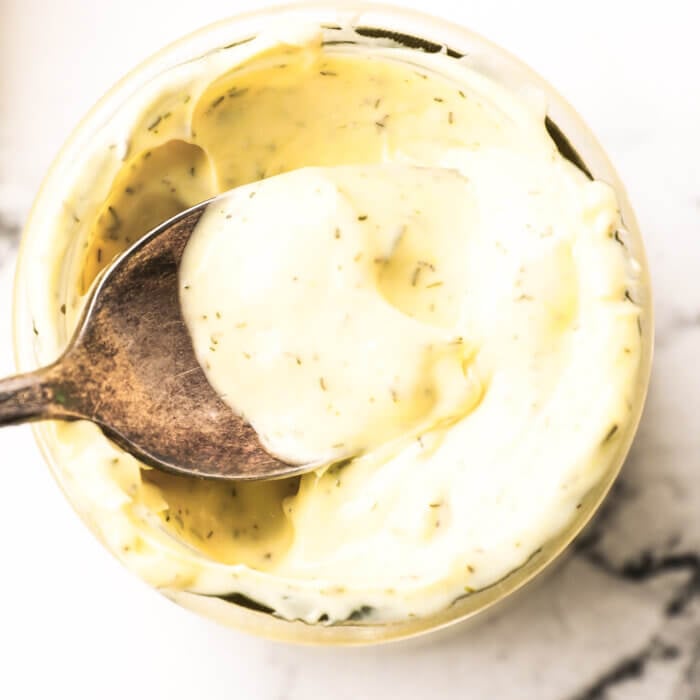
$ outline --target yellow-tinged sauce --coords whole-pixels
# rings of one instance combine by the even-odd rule
[[[108,149],[98,174],[88,172],[66,207],[82,236],[73,267],[76,295],[66,312],[73,322],[92,282],[110,260],[155,224],[198,201],[235,187],[240,189],[210,208],[188,248],[181,272],[181,298],[198,357],[215,388],[251,420],[273,452],[302,460],[341,461],[300,478],[264,483],[225,484],[188,480],[148,470],[110,444],[94,426],[82,423],[59,426],[62,466],[78,504],[113,549],[154,586],[213,595],[244,594],[286,618],[330,622],[351,618],[386,621],[433,613],[460,596],[493,583],[523,563],[570,520],[583,496],[600,476],[629,413],[640,349],[637,308],[627,293],[630,274],[625,251],[614,237],[619,223],[614,193],[564,160],[545,131],[543,107],[524,101],[445,55],[409,55],[400,49],[322,47],[316,34],[303,32],[284,38],[269,36],[198,60],[145,87],[123,119],[124,140]]]

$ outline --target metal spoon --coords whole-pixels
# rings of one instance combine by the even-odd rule
[[[113,262],[96,285],[78,327],[64,354],[53,364],[32,372],[0,380],[0,426],[45,419],[86,420],[96,423],[111,440],[149,466],[183,475],[232,479],[263,479],[297,474],[319,465],[290,465],[265,452],[254,429],[221,400],[207,380],[195,356],[190,336],[182,316],[178,294],[178,267],[187,242],[211,199],[178,215],[154,229]]]

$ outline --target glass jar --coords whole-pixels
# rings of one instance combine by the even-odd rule
[[[165,72],[215,50],[253,38],[272,22],[308,22],[323,26],[327,42],[340,38],[359,44],[381,41],[398,44],[413,50],[431,52],[444,50],[513,90],[545,94],[547,106],[547,128],[563,155],[594,177],[610,184],[616,191],[624,225],[623,242],[636,269],[637,288],[632,291],[641,308],[642,351],[631,418],[597,484],[590,490],[573,520],[520,567],[494,585],[457,600],[452,605],[428,617],[381,625],[348,622],[331,625],[313,625],[280,619],[245,605],[245,601],[233,602],[179,590],[161,590],[178,603],[233,627],[280,640],[326,644],[359,644],[379,642],[421,634],[473,617],[519,590],[555,560],[594,515],[619,472],[640,420],[649,380],[653,340],[652,306],[646,259],[636,221],[622,184],[605,154],[580,117],[550,85],[508,53],[465,28],[408,10],[374,5],[324,4],[280,7],[253,12],[216,23],[175,42],[141,65],[115,85],[78,125],[48,172],[27,222],[20,249],[14,303],[15,352],[19,371],[29,371],[57,359],[74,330],[65,313],[69,287],[70,269],[76,258],[76,243],[69,229],[57,236],[56,221],[66,217],[64,200],[82,172],[98,155],[107,127],[127,112],[134,93]],[[35,425],[34,432],[47,463],[67,497],[89,527],[99,535],[99,529],[75,483],[66,478],[56,440],[55,426],[48,422]]]

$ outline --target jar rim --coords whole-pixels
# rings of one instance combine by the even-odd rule
[[[16,365],[20,371],[29,371],[47,360],[38,355],[31,321],[37,308],[48,318],[52,290],[44,259],[43,289],[31,284],[32,268],[41,267],[42,233],[45,239],[49,230],[46,220],[50,220],[67,188],[62,175],[75,154],[99,132],[100,126],[129,95],[160,73],[230,43],[233,33],[239,38],[256,35],[270,18],[306,19],[318,25],[333,24],[343,27],[373,27],[395,35],[404,34],[462,54],[477,50],[506,64],[522,79],[545,92],[549,102],[547,112],[595,176],[611,184],[619,200],[624,224],[630,235],[633,257],[639,265],[639,286],[644,290],[640,302],[643,321],[642,346],[632,415],[608,468],[589,492],[575,518],[522,565],[495,584],[455,601],[452,605],[424,618],[379,625],[343,624],[325,626],[287,620],[192,593],[170,590],[161,592],[185,606],[244,631],[280,640],[314,644],[355,645],[390,641],[425,634],[473,617],[509,597],[551,566],[596,513],[620,471],[638,427],[649,384],[653,346],[653,312],[647,260],[641,235],[625,190],[608,157],[581,117],[552,86],[512,54],[465,27],[416,11],[383,4],[316,2],[267,7],[215,22],[169,44],[128,73],[101,98],[74,129],[47,172],[34,203],[23,232],[18,256],[13,305],[14,349]],[[57,464],[46,425],[34,425],[35,438],[52,473],[57,476]]]

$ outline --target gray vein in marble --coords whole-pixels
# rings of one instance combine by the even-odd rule
[[[648,664],[654,661],[667,661],[677,659],[680,655],[680,649],[672,644],[668,644],[657,638],[653,638],[638,653],[622,659],[585,689],[571,698],[571,700],[605,700],[608,696],[608,691],[617,685],[633,679],[642,679]]]
[[[680,310],[672,310],[666,314],[663,323],[657,328],[656,341],[656,347],[661,348],[666,346],[673,342],[677,335],[690,329],[700,329],[700,310],[693,313],[685,313]]]
[[[645,642],[642,638],[638,651],[614,660],[594,678],[583,684],[581,689],[566,700],[610,700],[619,697],[617,690],[629,687],[632,693],[623,697],[635,698],[655,666],[672,664],[676,685],[667,697],[673,700],[700,700],[700,552],[691,547],[680,548],[683,539],[681,533],[667,529],[661,542],[650,545],[649,532],[642,527],[629,528],[633,535],[630,541],[619,534],[625,521],[639,516],[630,515],[639,502],[644,500],[645,480],[638,472],[644,468],[643,453],[638,449],[633,452],[624,471],[597,517],[577,543],[575,556],[615,580],[636,586],[642,586],[658,580],[661,585],[660,604],[661,610],[659,627],[654,635]],[[658,516],[663,522],[665,513],[659,512]]]
[[[9,254],[17,248],[21,230],[20,222],[6,213],[0,211],[0,265],[8,258]]]

